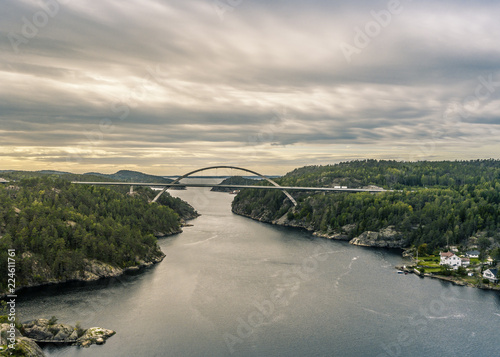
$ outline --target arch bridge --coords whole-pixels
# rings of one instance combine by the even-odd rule
[[[101,185],[123,185],[130,186],[130,191],[132,194],[134,186],[143,186],[164,187],[151,202],[156,202],[163,193],[172,187],[216,187],[236,189],[248,188],[269,190],[270,189],[280,189],[292,203],[297,207],[297,202],[288,191],[294,190],[297,191],[342,192],[367,192],[371,193],[392,191],[378,188],[368,189],[340,187],[308,187],[286,186],[281,186],[271,179],[255,171],[240,167],[224,165],[217,166],[211,166],[195,170],[187,173],[179,177],[170,183],[154,183],[132,182],[89,182],[73,181],[72,183],[78,184]],[[194,184],[180,183],[181,180],[199,172],[215,169],[223,169],[221,168],[234,169],[250,173],[259,177],[271,183],[273,186],[232,185],[210,184]]]
[[[173,186],[179,183],[183,179],[188,177],[196,173],[209,170],[226,168],[227,169],[233,169],[242,171],[250,173],[259,177],[269,182],[276,187],[281,189],[283,193],[287,196],[294,205],[294,206],[298,206],[296,200],[284,189],[277,183],[273,180],[263,175],[251,170],[239,167],[222,165],[220,166],[212,166],[199,169],[190,172],[181,176],[172,182],[171,185]],[[165,187],[151,202],[156,202],[161,195],[172,186],[165,186]]]

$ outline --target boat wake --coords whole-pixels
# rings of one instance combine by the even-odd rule
[[[214,239],[218,238],[218,235],[215,235],[211,237],[201,241],[190,243],[183,244],[186,246],[190,246],[202,244]]]

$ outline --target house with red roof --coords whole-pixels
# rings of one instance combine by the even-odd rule
[[[460,257],[459,257],[455,254],[451,252],[441,252],[440,255],[440,265],[447,265],[451,267],[451,268],[455,270],[462,265],[462,261]]]

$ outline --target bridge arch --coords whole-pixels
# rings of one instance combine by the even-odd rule
[[[186,178],[193,174],[200,172],[214,169],[225,168],[238,170],[247,172],[257,176],[269,182],[277,187],[281,187],[280,185],[271,179],[263,175],[251,170],[239,167],[233,166],[222,165],[220,166],[212,166],[199,169],[189,172],[181,176],[172,182],[171,185],[175,185],[184,178]],[[290,200],[296,207],[297,205],[296,200],[291,196],[289,192],[282,188],[282,191]],[[156,202],[159,198],[170,186],[166,186],[153,200],[152,202]]]

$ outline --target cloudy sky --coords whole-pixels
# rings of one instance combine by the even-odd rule
[[[269,174],[280,174],[300,166],[367,158],[409,160],[500,158],[500,5],[499,1],[442,0],[341,1],[253,0],[1,0],[0,9],[0,169],[88,171],[114,172],[124,168],[156,174],[180,174],[200,167],[221,164],[238,165]]]

